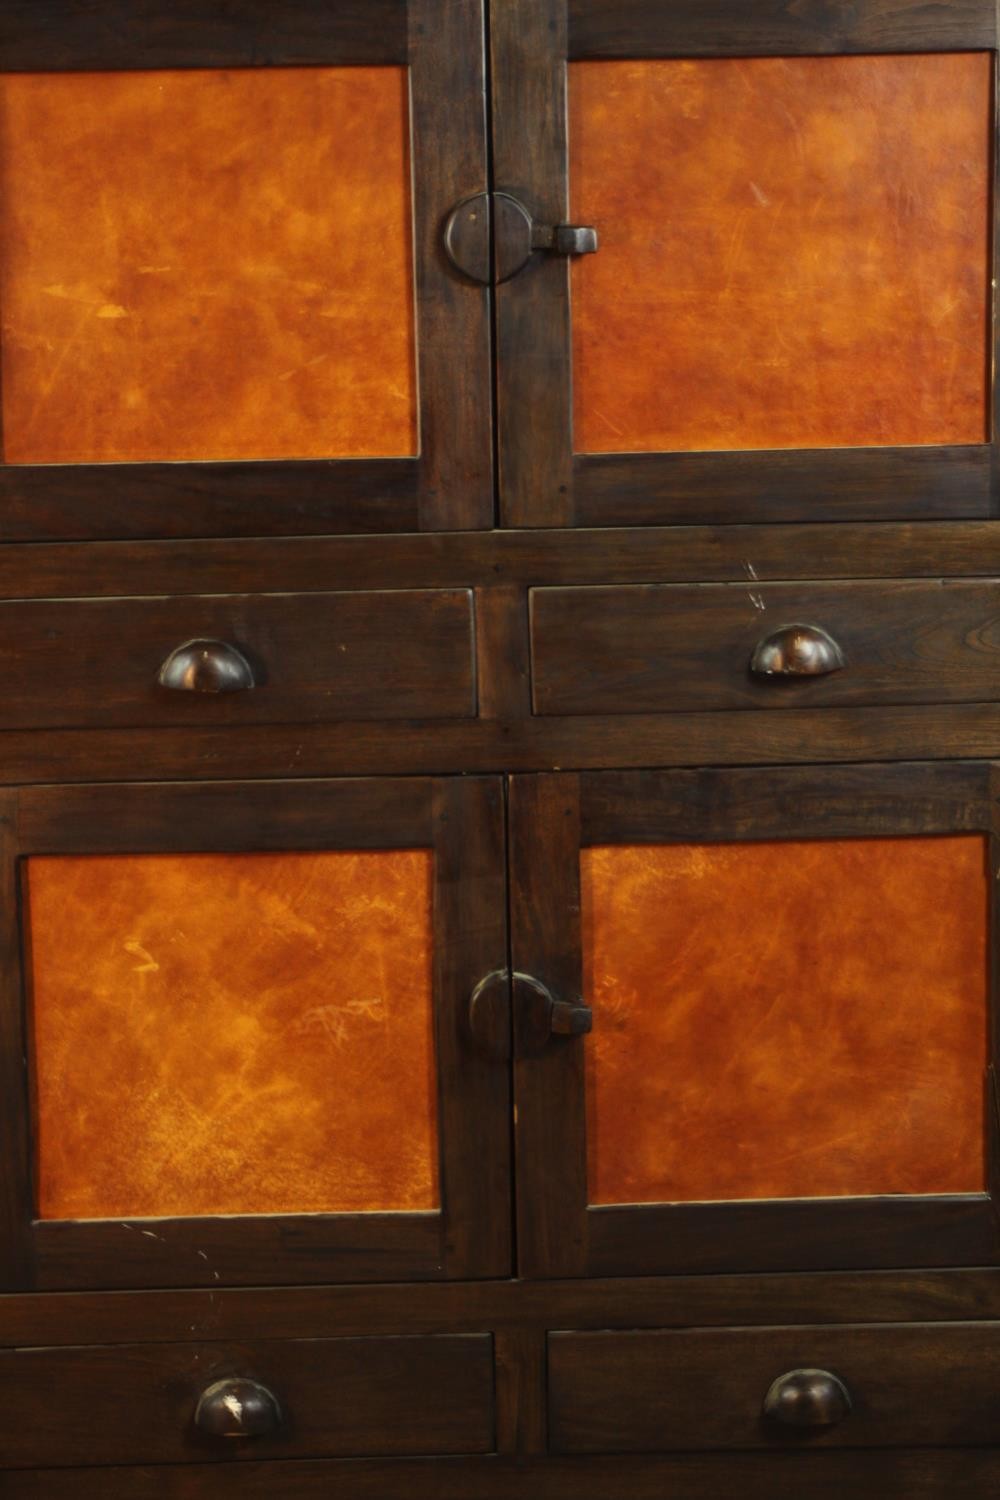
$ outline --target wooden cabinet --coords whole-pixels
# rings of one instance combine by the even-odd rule
[[[991,0],[194,0],[0,0],[0,1489],[13,1500],[295,1500],[337,1492],[355,1500],[778,1499],[981,1500],[1000,1484],[1000,1093],[996,1080],[1000,590],[995,368],[996,9]]]

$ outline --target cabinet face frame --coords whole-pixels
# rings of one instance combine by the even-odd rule
[[[498,777],[357,781],[75,786],[8,789],[0,793],[4,914],[0,952],[0,1129],[5,1167],[0,1195],[0,1276],[4,1290],[113,1289],[135,1287],[425,1280],[502,1276],[510,1273],[509,1069],[475,1051],[467,1026],[469,996],[482,976],[507,964],[502,781]],[[33,854],[134,854],[337,850],[433,849],[433,1021],[437,1078],[440,1211],[425,1213],[306,1214],[156,1219],[157,1237],[125,1232],[120,1220],[40,1221],[34,1218],[33,1167],[22,859]]]
[[[0,0],[0,73],[408,65],[409,75],[418,457],[240,461],[0,465],[0,537],[6,541],[298,535],[486,528],[494,524],[489,293],[451,269],[442,245],[441,224],[454,203],[487,187],[483,0],[456,0],[443,7],[434,0],[294,0],[276,7],[263,0],[104,0],[82,7],[74,0]]]
[[[985,518],[995,513],[1000,482],[996,458],[1000,428],[996,380],[986,396],[992,442],[967,445],[575,454],[572,431],[572,364],[569,261],[536,255],[524,271],[496,289],[498,464],[501,517],[507,526],[615,526],[746,522]],[[513,193],[544,224],[568,218],[567,62],[596,59],[775,57],[970,51],[992,52],[996,80],[997,16],[992,0],[950,0],[947,5],[927,5],[924,0],[863,0],[803,7],[778,0],[559,0],[500,0],[491,10],[495,188]],[[995,292],[989,312],[991,380],[997,350]],[[995,110],[992,197],[996,204],[997,159]],[[994,231],[991,270],[996,285],[1000,260]]]
[[[605,1276],[994,1264],[1000,1250],[1000,1157],[992,1072],[997,1064],[997,945],[1000,860],[1000,767],[966,763],[751,770],[556,773],[513,777],[510,800],[511,939],[514,969],[540,980],[558,1000],[576,1001],[582,992],[580,850],[590,844],[727,843],[761,840],[890,837],[980,833],[989,836],[991,883],[990,1059],[983,1086],[987,1192],[951,1195],[916,1195],[599,1206],[588,1205],[585,1038],[553,1037],[541,1051],[535,1047],[528,1019],[515,1003],[516,1168],[519,1270],[525,1276]]]

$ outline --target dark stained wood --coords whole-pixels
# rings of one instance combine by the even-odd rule
[[[784,768],[779,774],[768,770],[711,770],[683,772],[590,772],[581,779],[581,836],[584,843],[694,842],[807,837],[844,838],[990,830],[992,815],[989,766],[974,762],[938,765],[903,762],[884,766]]]
[[[3,1454],[6,1469],[81,1463],[180,1463],[346,1455],[391,1455],[490,1452],[493,1447],[493,1358],[488,1334],[462,1336],[199,1344],[191,1343],[21,1350],[0,1356],[11,1427]],[[218,1380],[233,1376],[254,1379],[274,1393],[282,1416],[275,1430],[238,1443],[222,1441],[195,1428],[194,1413],[200,1394]]]
[[[44,1291],[71,1291],[89,1287],[94,1289],[240,1285],[246,1286],[376,1280],[435,1280],[444,1276],[440,1214],[364,1213],[329,1215],[159,1219],[147,1234],[148,1221],[41,1221],[32,1226],[32,1275],[35,1287]]]
[[[532,1500],[600,1500],[627,1495],[628,1500],[663,1500],[664,1495],[683,1495],[684,1500],[718,1500],[721,1495],[738,1494],[745,1500],[776,1500],[776,1496],[809,1496],[811,1500],[890,1500],[983,1500],[1000,1482],[1000,1459],[995,1448],[729,1454],[678,1454],[669,1458],[649,1456],[554,1458],[527,1464],[520,1456],[507,1459],[443,1458],[412,1461],[300,1461],[287,1465],[247,1462],[231,1466],[195,1466],[166,1475],[160,1468],[23,1472],[5,1475],[4,1495],[12,1500],[165,1500],[275,1500],[318,1500],[347,1487],[352,1500],[489,1500],[515,1500],[529,1492]]]
[[[340,0],[332,6],[320,0],[292,0],[277,9],[266,0],[135,0],[5,0],[0,11],[0,68],[7,71],[369,64],[406,62],[406,0]]]
[[[655,0],[568,0],[570,57],[794,55],[832,53],[933,51],[989,49],[996,44],[995,13],[988,0],[949,0],[945,5],[928,0],[808,0],[804,5],[793,0],[756,0],[751,7],[739,0]]]
[[[437,784],[434,806],[435,858],[434,912],[435,934],[435,1012],[443,1204],[442,1249],[445,1273],[452,1276],[498,1276],[512,1273],[511,1218],[510,1082],[508,1065],[483,1055],[472,1045],[467,1021],[469,998],[483,976],[507,967],[506,866],[503,790],[498,778],[460,778]]]
[[[515,1328],[495,1333],[496,1383],[497,1450],[501,1453],[542,1454],[547,1450],[546,1336],[539,1328]]]
[[[991,830],[988,853],[990,874],[989,919],[990,1003],[987,1040],[987,1065],[984,1080],[985,1158],[987,1188],[1000,1223],[1000,765],[993,763],[990,768]]]
[[[516,1123],[515,1134],[518,1270],[522,1276],[581,1274],[585,1269],[586,1139],[582,1037],[554,1037],[539,1051],[532,1014],[518,1005],[518,987],[515,980],[514,1038]],[[513,777],[509,797],[510,843],[511,941],[512,969],[542,983],[557,1001],[577,1001],[582,991],[579,876],[580,796],[578,777],[568,776]]]
[[[561,531],[548,529],[424,535],[140,542],[0,544],[0,598],[116,597],[142,594],[184,594],[474,587],[484,609],[503,609],[485,596],[492,589],[567,585],[708,582],[771,582],[793,578],[825,579],[978,577],[1000,574],[1000,521],[657,527]]]
[[[528,590],[516,585],[501,585],[496,587],[477,589],[475,597],[476,623],[478,709],[481,717],[489,719],[521,718],[531,713]]]
[[[0,538],[7,542],[180,537],[307,535],[325,531],[364,533],[413,530],[418,520],[419,460],[405,458],[287,462],[106,464],[102,465],[20,465],[0,467]]]
[[[575,1329],[720,1327],[809,1324],[997,1321],[1000,1316],[1000,1268],[865,1271],[575,1279],[566,1281],[462,1281],[296,1287],[192,1288],[173,1290],[0,1295],[0,1347],[127,1343],[251,1341],[261,1339],[328,1338],[400,1333],[431,1334],[491,1329],[511,1337],[504,1358],[511,1367],[538,1356],[528,1337],[553,1328]]]
[[[461,199],[487,187],[483,0],[455,0],[443,8],[437,0],[407,0],[414,177],[414,223],[418,325],[421,466],[420,529],[488,528],[493,523],[492,404],[490,381],[490,304],[488,291],[462,278],[448,262],[442,239],[442,224],[449,210]]]
[[[427,781],[396,781],[375,778],[365,781],[317,782],[299,786],[277,782],[212,784],[137,784],[129,786],[24,788],[18,795],[15,834],[17,854],[130,852],[245,851],[273,849],[410,847],[431,844],[433,837],[432,784]]]
[[[474,715],[475,707],[472,597],[463,590],[116,600],[0,603],[0,676],[7,686],[0,718],[1,727],[243,724],[302,719]],[[158,683],[159,670],[173,651],[195,638],[221,641],[241,652],[257,685],[239,692],[207,693],[170,691]]]
[[[477,722],[400,720],[391,731],[376,723],[351,722],[329,725],[248,726],[235,733],[226,728],[12,731],[0,735],[0,784],[128,782],[192,777],[210,781],[277,776],[299,778],[364,776],[377,764],[380,775],[476,774],[580,769],[764,765],[849,764],[917,757],[931,762],[996,755],[1000,734],[1000,705],[986,704],[802,710],[777,715],[731,712],[503,720]]]
[[[29,1114],[28,1049],[24,998],[20,981],[22,962],[21,892],[16,859],[17,792],[7,791],[0,795],[0,873],[3,917],[0,932],[0,1158],[4,1163],[0,1179],[0,1288],[30,1287],[31,1263],[30,1225],[33,1191]]]
[[[1000,583],[865,582],[761,585],[748,575],[745,585],[532,590],[532,667],[535,711],[543,714],[664,711],[745,707],[760,710],[917,702],[980,701],[991,698],[1000,657]],[[753,674],[750,663],[756,648],[775,628],[793,623],[823,630],[841,650],[845,664],[828,675],[782,679]]]
[[[990,233],[991,278],[988,332],[987,367],[988,429],[991,442],[991,514],[1000,514],[1000,382],[996,378],[1000,348],[1000,150],[997,145],[1000,128],[1000,68],[996,51],[993,57],[993,128]],[[996,45],[1000,45],[1000,12],[997,13],[998,39]]]
[[[699,524],[901,520],[974,519],[990,516],[990,447],[979,446],[579,455],[573,461],[573,489],[576,523],[582,526],[620,526],[673,523]]]
[[[673,1270],[701,1274],[732,1271],[815,1270],[912,1266],[975,1266],[994,1263],[1000,1258],[1000,1239],[994,1207],[985,1195],[972,1194],[956,1196],[879,1197],[591,1208],[586,1213],[587,1273],[592,1275],[659,1274]]]
[[[501,521],[508,526],[566,525],[572,517],[569,270],[563,257],[536,255],[522,272],[496,289],[496,325],[498,468]],[[493,187],[516,197],[538,223],[557,224],[568,216],[566,93],[566,0],[509,0],[490,9],[493,103]]]
[[[574,1453],[647,1451],[698,1448],[770,1449],[800,1445],[805,1434],[781,1427],[763,1417],[764,1398],[775,1377],[799,1367],[834,1371],[852,1398],[853,1408],[842,1421],[808,1432],[810,1449],[992,1443],[994,1428],[991,1390],[1000,1366],[1000,1333],[988,1324],[934,1326],[808,1327],[709,1332],[555,1333],[548,1338],[552,1451]]]

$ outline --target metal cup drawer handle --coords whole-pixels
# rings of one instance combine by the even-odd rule
[[[831,635],[819,626],[796,623],[781,627],[762,638],[757,644],[752,654],[750,667],[753,675],[759,677],[821,677],[837,672],[846,666],[846,657],[841,647]]]
[[[763,1410],[766,1418],[787,1427],[802,1429],[822,1429],[837,1425],[848,1416],[852,1408],[851,1396],[843,1382],[831,1372],[816,1368],[802,1368],[785,1373],[774,1381],[766,1394]]]
[[[169,654],[160,668],[158,679],[161,686],[172,691],[217,694],[251,690],[256,686],[256,679],[250,663],[238,648],[227,642],[211,639],[193,639],[179,646]]]
[[[267,1387],[251,1379],[236,1377],[217,1381],[205,1389],[198,1400],[194,1418],[196,1426],[207,1435],[224,1439],[244,1439],[263,1436],[275,1431],[281,1423],[281,1411],[277,1398]]]

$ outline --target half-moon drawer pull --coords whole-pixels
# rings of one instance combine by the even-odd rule
[[[825,1369],[803,1368],[788,1372],[774,1381],[766,1394],[763,1410],[766,1418],[786,1426],[802,1429],[820,1429],[837,1425],[849,1415],[853,1404],[848,1389],[838,1377]]]
[[[161,686],[173,691],[218,694],[250,690],[256,686],[254,674],[249,662],[236,647],[224,641],[207,639],[196,639],[187,642],[173,650],[161,666],[158,679]]]
[[[195,1424],[203,1432],[211,1436],[226,1439],[241,1439],[262,1436],[274,1431],[280,1425],[281,1413],[277,1399],[266,1386],[248,1378],[230,1378],[215,1382],[205,1389],[198,1401],[195,1413]]]
[[[751,660],[751,672],[757,677],[816,677],[829,675],[842,669],[846,664],[846,658],[839,644],[823,628],[805,624],[791,624],[780,628],[761,639],[755,648]]]

